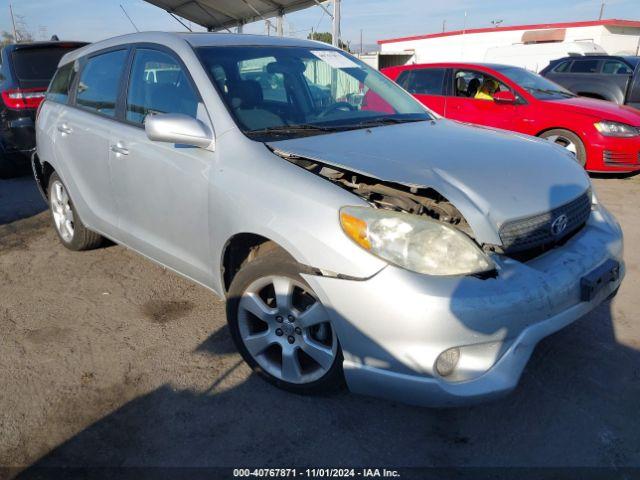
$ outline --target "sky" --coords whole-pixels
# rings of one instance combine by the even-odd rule
[[[503,20],[503,26],[525,24],[591,20],[598,19],[602,0],[342,0],[342,29],[343,39],[351,42],[352,48],[358,50],[362,29],[364,45],[373,45],[380,39],[442,31],[444,20],[447,30],[463,29],[466,12],[466,28],[490,27],[492,20]],[[60,39],[93,41],[134,31],[133,27],[120,8],[121,3],[140,30],[155,30],[176,31],[185,29],[164,11],[141,0],[0,0],[0,30],[11,31],[9,3],[13,5],[14,13],[22,17],[28,28],[39,39],[47,39],[55,33]],[[331,19],[317,6],[285,17],[285,34],[305,38],[310,30],[331,31]],[[604,18],[640,20],[640,0],[606,0]],[[244,33],[264,33],[264,22],[245,26]]]

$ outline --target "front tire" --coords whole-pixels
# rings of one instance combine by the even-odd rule
[[[100,235],[86,228],[80,219],[76,211],[66,188],[59,176],[54,172],[50,177],[48,189],[48,196],[53,225],[56,232],[62,244],[67,248],[74,251],[79,251],[92,249],[100,246],[103,239]]]
[[[552,129],[554,130],[549,130],[541,134],[540,137],[561,146],[574,154],[577,162],[584,168],[586,165],[586,150],[582,141],[575,133],[564,129]]]
[[[301,266],[280,248],[258,248],[257,258],[246,263],[235,276],[229,288],[227,304],[227,317],[232,337],[243,358],[252,369],[264,379],[282,389],[300,394],[321,393],[335,390],[344,384],[342,368],[342,355],[335,332],[331,325],[327,311],[307,283],[300,274]]]

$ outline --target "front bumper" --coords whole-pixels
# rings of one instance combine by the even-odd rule
[[[640,170],[640,137],[625,138],[605,137],[601,135],[597,135],[593,140],[585,145],[587,149],[587,169],[592,172],[611,172],[626,173]]]
[[[424,406],[446,406],[473,403],[502,395],[514,389],[535,346],[541,339],[573,322],[595,308],[617,290],[624,275],[622,236],[620,228],[612,217],[604,209],[593,212],[586,226],[565,244],[527,263],[501,257],[495,259],[499,269],[497,278],[484,280],[474,277],[431,277],[389,266],[369,279],[357,281],[315,276],[305,276],[328,310],[343,350],[346,382],[352,391]],[[580,279],[610,259],[620,262],[620,278],[604,286],[590,302],[580,301]],[[445,379],[436,372],[435,363],[441,352],[454,347],[460,348],[460,360],[454,373]]]

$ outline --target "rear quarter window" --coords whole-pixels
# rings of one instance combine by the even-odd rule
[[[60,103],[67,103],[73,79],[75,75],[74,62],[71,62],[58,69],[51,83],[48,91],[46,95],[46,99]]]
[[[571,63],[571,61],[563,61],[558,64],[553,70],[554,73],[564,73],[568,71]]]

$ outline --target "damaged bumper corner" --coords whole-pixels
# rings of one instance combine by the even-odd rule
[[[503,257],[496,258],[500,273],[493,280],[472,277],[444,278],[432,277],[389,266],[370,279],[356,282],[334,278],[305,276],[330,313],[344,353],[344,370],[348,386],[352,391],[424,406],[447,406],[473,403],[502,395],[514,389],[537,343],[543,338],[568,325],[588,313],[616,292],[624,276],[622,235],[619,227],[605,209],[593,211],[586,226],[564,245],[526,263]],[[619,267],[619,274],[608,282],[588,301],[582,301],[581,279],[612,259]],[[451,348],[459,349],[459,359],[454,372],[445,378],[438,374],[435,365],[440,354]]]

